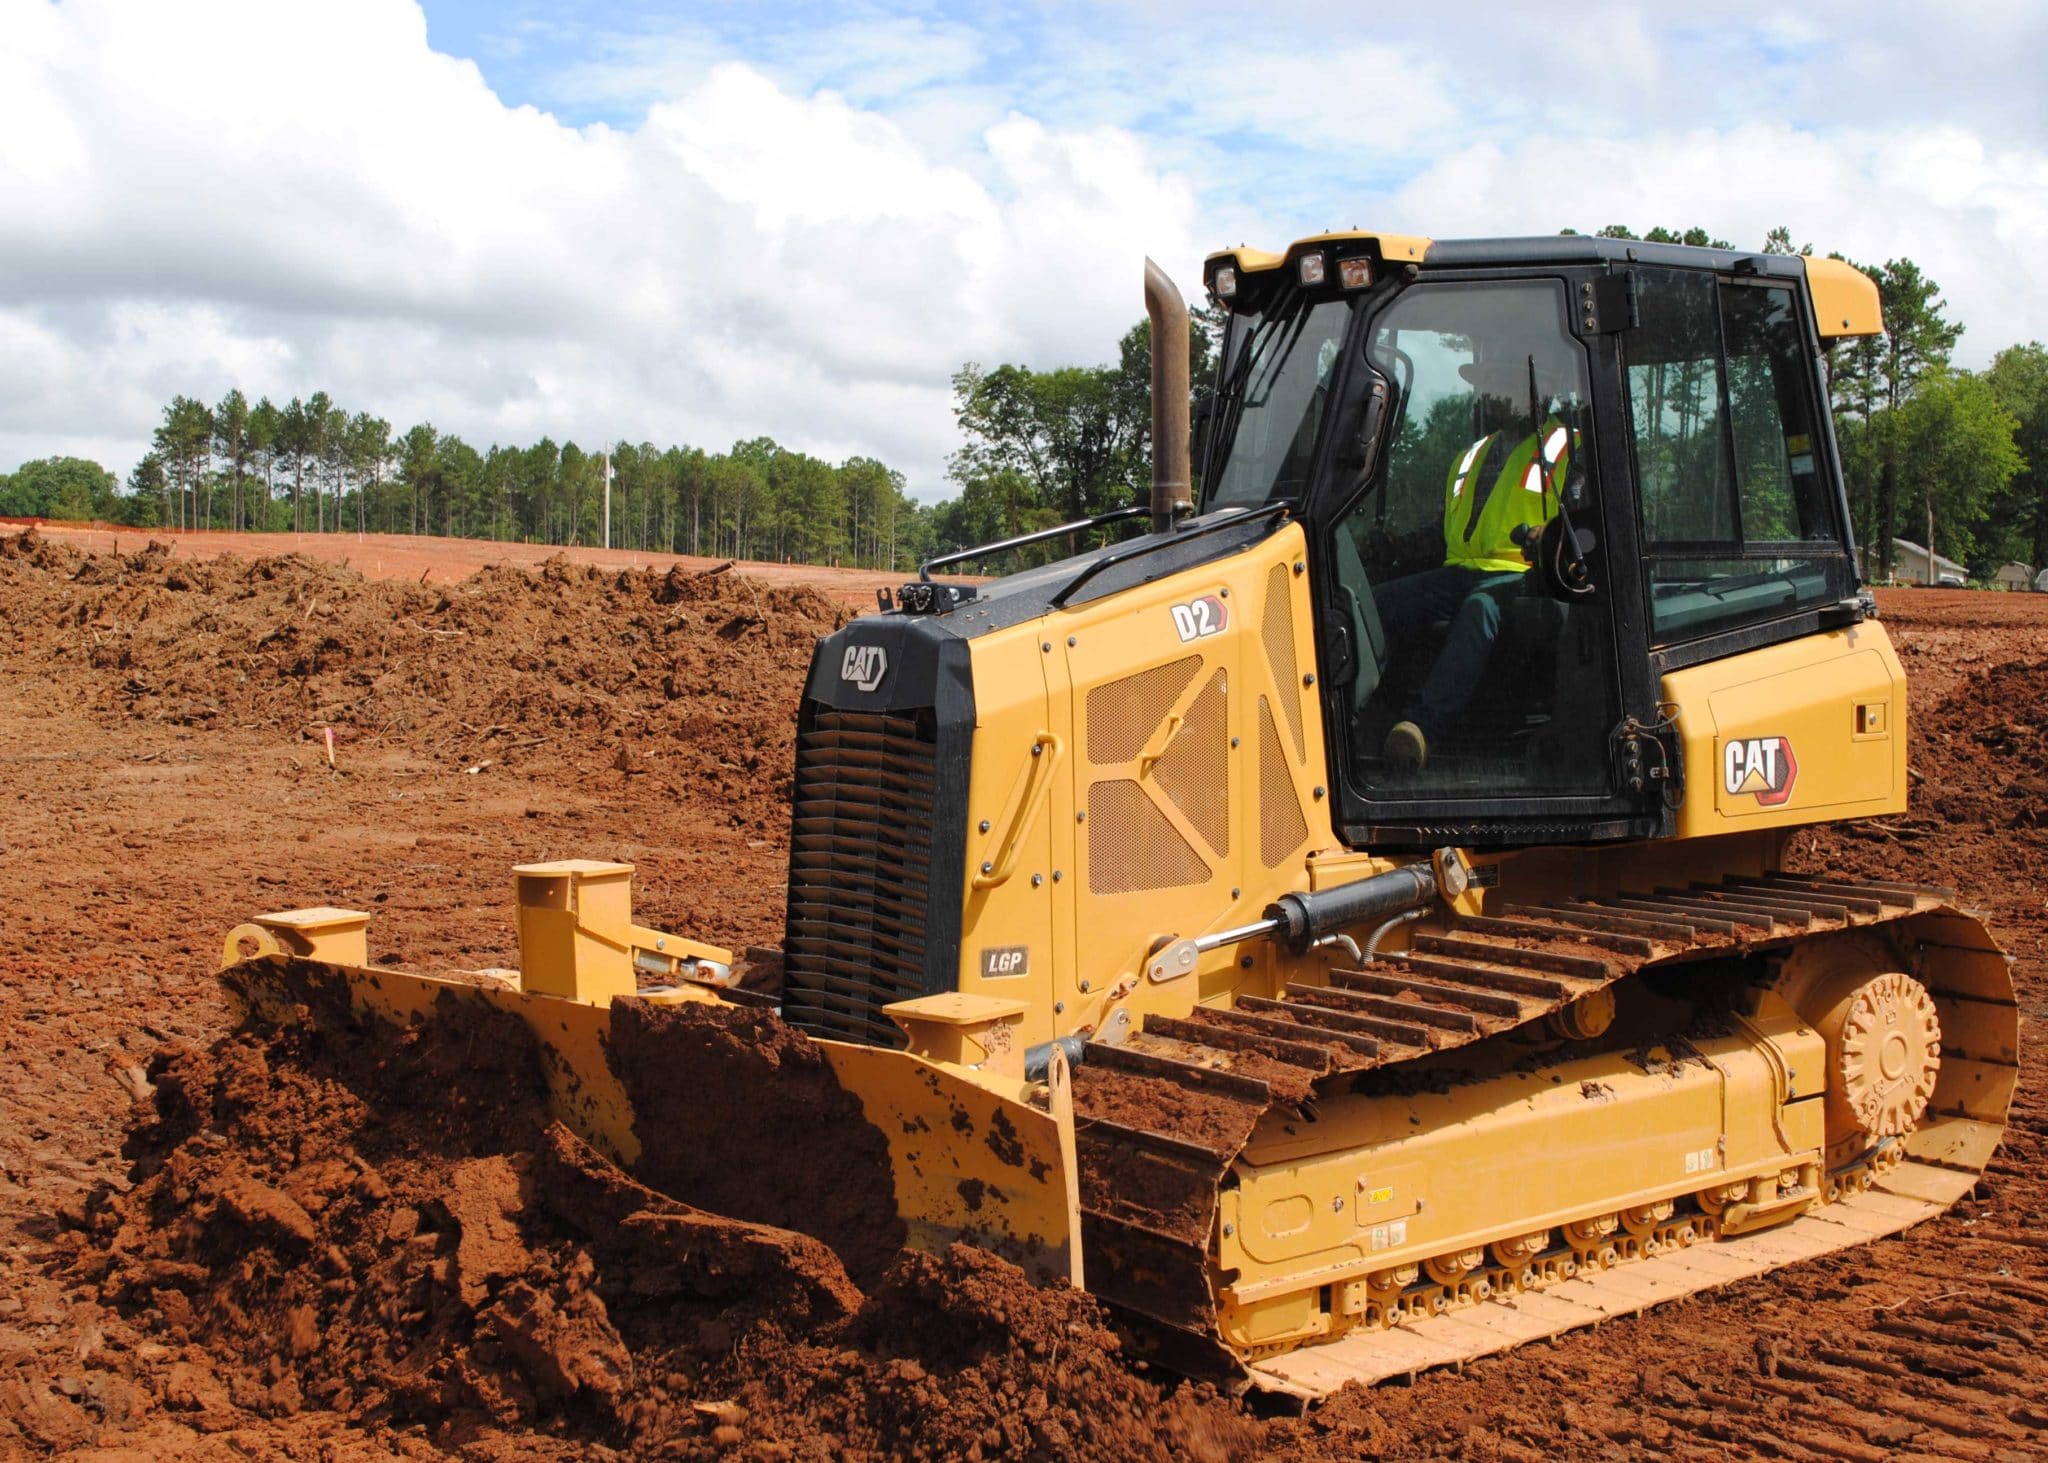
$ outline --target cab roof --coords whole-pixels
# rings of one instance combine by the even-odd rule
[[[1489,239],[1451,239],[1347,229],[1308,236],[1275,253],[1241,246],[1210,254],[1204,264],[1204,285],[1213,291],[1216,269],[1228,265],[1247,277],[1278,270],[1307,253],[1322,253],[1337,259],[1365,254],[1381,265],[1416,264],[1446,268],[1536,264],[1624,266],[1639,263],[1786,279],[1807,279],[1818,333],[1827,340],[1883,333],[1877,286],[1860,270],[1842,260],[1659,243],[1576,234]]]

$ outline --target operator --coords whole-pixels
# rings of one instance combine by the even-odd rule
[[[1519,430],[1532,420],[1532,397],[1546,404],[1560,393],[1570,397],[1578,373],[1558,356],[1560,344],[1538,343],[1533,350],[1510,348],[1458,369],[1476,391],[1475,418],[1482,435],[1450,463],[1445,484],[1443,565],[1390,581],[1374,591],[1376,609],[1390,645],[1410,644],[1433,624],[1448,621],[1447,635],[1430,671],[1385,740],[1383,755],[1397,766],[1413,770],[1425,765],[1431,746],[1466,708],[1483,678],[1501,625],[1502,601],[1520,587],[1542,528],[1555,516],[1576,434],[1546,410],[1540,432]]]

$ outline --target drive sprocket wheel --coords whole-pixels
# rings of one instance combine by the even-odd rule
[[[1841,1025],[1837,1063],[1844,1101],[1863,1131],[1874,1137],[1899,1137],[1912,1129],[1930,1099],[1940,1067],[1940,1026],[1934,1003],[1922,985],[1900,972],[1879,975],[1858,988]]]
[[[1900,968],[1905,962],[1889,942],[1869,936],[1817,940],[1794,950],[1785,960],[1777,982],[1777,990],[1824,1039],[1827,1047],[1826,1136],[1830,1168],[1852,1161],[1882,1140],[1910,1134],[1924,1114],[1938,1079],[1942,1057],[1939,1015],[1926,987]]]

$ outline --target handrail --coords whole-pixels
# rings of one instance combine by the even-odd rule
[[[932,558],[920,566],[919,579],[928,582],[934,569],[1135,517],[1149,515],[1150,506],[1142,504],[1115,510],[1080,520]]]
[[[1284,501],[1264,505],[1248,511],[1219,518],[1207,523],[1179,527],[1172,537],[1156,537],[1149,541],[1138,541],[1108,552],[1088,565],[1049,599],[1050,608],[1064,608],[1075,592],[1103,570],[1150,551],[1184,542],[1191,538],[1219,531],[1224,528],[1256,522],[1265,517],[1284,515],[1293,505]]]

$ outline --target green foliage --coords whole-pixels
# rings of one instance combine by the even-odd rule
[[[935,525],[939,547],[956,548],[1021,534],[1145,502],[1149,493],[1151,473],[1150,320],[1134,325],[1120,340],[1116,364],[1039,370],[1007,363],[988,371],[970,361],[954,376],[955,416],[967,443],[949,461],[949,474],[962,489],[961,498],[940,508]],[[1211,373],[1222,321],[1212,310],[1191,313],[1188,346],[1192,383],[1203,383]],[[1087,546],[1078,536],[1022,552],[1027,562],[1070,553]]]
[[[108,516],[115,501],[119,479],[98,464],[78,457],[55,456],[22,464],[13,474],[0,476],[0,516],[40,517],[83,522]]]
[[[1811,243],[1799,245],[1796,249],[1792,246],[1790,230],[1785,226],[1780,225],[1770,230],[1766,237],[1763,249],[1764,254],[1811,256],[1813,251]]]
[[[2019,558],[2037,571],[2048,566],[2048,349],[2039,342],[2011,346],[1997,354],[1985,378],[1999,402],[2014,420],[2014,443],[2022,463],[1989,512],[1993,559]]]
[[[395,436],[388,421],[366,412],[350,412],[322,391],[278,405],[265,398],[252,405],[238,388],[212,407],[181,394],[165,405],[149,451],[130,473],[125,493],[112,473],[72,458],[30,464],[0,481],[0,515],[106,518],[137,527],[397,532],[586,545],[605,541],[606,458],[611,464],[610,543],[634,549],[906,569],[930,550],[932,513],[909,500],[902,475],[874,459],[857,457],[837,466],[761,438],[736,444],[729,455],[624,442],[591,450],[545,438],[527,448],[494,446],[485,453],[422,422]]]
[[[1971,565],[1975,577],[1987,577],[1997,566],[1984,564],[1976,538],[1994,502],[2018,472],[2023,461],[2013,438],[2017,423],[1985,376],[1937,369],[1926,374],[1896,412],[1888,435],[1897,454],[1899,491],[1907,516],[1925,515],[1941,553]]]

